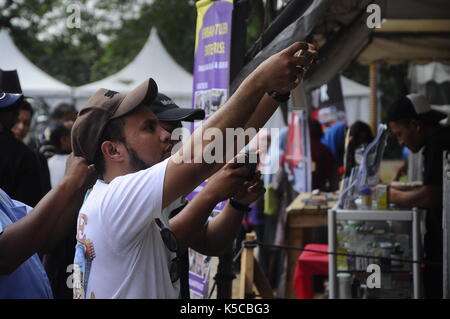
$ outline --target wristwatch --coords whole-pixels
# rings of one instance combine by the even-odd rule
[[[290,92],[283,94],[273,90],[266,93],[273,99],[278,102],[282,103],[288,101],[290,97]]]
[[[239,203],[237,200],[232,197],[229,200],[230,205],[237,210],[245,212],[250,212],[251,210],[251,208],[247,205]]]

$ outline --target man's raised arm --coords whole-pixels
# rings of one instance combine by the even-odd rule
[[[229,141],[226,132],[226,128],[245,128],[266,92],[271,91],[276,91],[281,94],[288,93],[298,85],[300,81],[301,67],[311,64],[311,55],[317,55],[312,46],[302,42],[296,42],[291,46],[267,59],[244,80],[239,88],[219,110],[201,126],[195,130],[188,142],[184,144],[181,150],[172,156],[169,161],[164,184],[164,192],[163,203],[164,207],[180,196],[189,193],[198,185],[220,168],[230,158],[239,150],[233,149],[233,141]],[[222,135],[223,157],[221,163],[214,162],[206,162],[203,157],[205,149],[212,141],[203,137],[203,133],[211,129]],[[267,121],[276,109],[276,103],[271,103],[267,100],[263,100],[270,109],[251,123],[258,129]],[[307,56],[295,54],[304,49],[309,52]]]

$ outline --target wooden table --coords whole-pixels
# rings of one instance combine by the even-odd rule
[[[288,215],[287,219],[286,240],[287,246],[297,247],[302,248],[310,242],[310,232],[312,228],[327,226],[327,211],[334,206],[338,199],[338,195],[333,193],[322,193],[318,195],[313,195],[310,193],[302,193],[296,197],[292,203],[288,206],[287,211]],[[290,249],[287,252],[287,270],[285,294],[285,298],[294,298],[296,297],[293,285],[293,280],[296,263],[302,251]]]

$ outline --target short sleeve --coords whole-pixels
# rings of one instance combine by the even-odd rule
[[[161,215],[165,174],[168,161],[168,159],[145,170],[130,174],[118,177],[111,182],[100,204],[101,218],[112,239],[119,238],[120,242],[126,245],[140,237],[145,229],[147,229],[153,220]]]

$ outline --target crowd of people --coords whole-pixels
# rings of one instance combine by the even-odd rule
[[[70,132],[72,154],[66,156],[65,175],[50,176],[51,190],[41,199],[36,194],[42,191],[38,156],[14,135],[12,129],[16,124],[20,105],[27,103],[22,93],[2,92],[0,98],[2,144],[18,151],[2,158],[0,253],[0,296],[7,298],[47,298],[63,296],[67,291],[60,290],[68,264],[63,260],[74,252],[71,264],[74,269],[73,293],[75,298],[177,298],[181,296],[182,260],[188,246],[204,254],[219,254],[232,243],[249,204],[264,193],[260,172],[249,177],[249,167],[242,164],[236,149],[225,149],[227,163],[209,163],[193,156],[186,162],[186,156],[194,146],[205,149],[211,141],[205,139],[197,129],[179,151],[171,155],[173,144],[169,130],[180,125],[180,121],[204,117],[200,111],[182,117],[176,106],[169,109],[166,97],[158,93],[157,84],[153,79],[148,79],[127,95],[103,88],[96,92],[81,110],[73,123],[64,121],[51,124],[50,133],[37,151],[50,159],[46,164],[58,166],[65,159],[53,156],[67,155],[67,139]],[[313,46],[305,43],[296,43],[269,58],[250,74],[224,106],[203,124],[203,129],[213,128],[223,133],[228,128],[261,127],[281,103],[272,92],[276,91],[282,99],[299,84],[304,67],[309,67],[317,54]],[[189,203],[184,197],[209,177],[208,184]],[[207,219],[216,204],[224,200],[228,201],[222,213],[211,219]],[[35,187],[21,186],[20,173],[29,179],[32,172]],[[49,260],[52,270],[46,274],[40,259]],[[300,50],[310,54],[298,55]]]
[[[299,83],[304,70],[310,66],[317,55],[314,46],[306,43],[296,43],[269,58],[251,73],[226,103],[185,141],[175,153],[174,148],[180,141],[172,139],[172,132],[182,127],[182,123],[205,119],[204,110],[179,108],[170,97],[158,92],[157,82],[150,78],[126,94],[107,89],[99,89],[78,112],[72,104],[63,101],[53,106],[48,125],[36,138],[28,136],[34,112],[30,98],[23,95],[19,87],[0,90],[0,145],[4,151],[0,158],[0,298],[189,298],[189,268],[188,247],[208,256],[219,255],[234,244],[234,253],[238,254],[245,232],[255,231],[260,242],[271,244],[283,244],[285,225],[281,213],[297,194],[293,189],[287,172],[283,169],[263,178],[260,171],[265,159],[271,156],[270,148],[279,146],[281,155],[286,147],[287,131],[281,131],[279,144],[265,131],[261,131],[248,148],[258,152],[260,140],[265,140],[267,153],[260,153],[256,172],[248,165],[241,164],[249,159],[234,147],[228,148],[226,128],[261,128],[280,104]],[[442,151],[450,149],[448,129],[440,127],[438,123],[444,115],[431,110],[423,96],[407,95],[390,106],[387,123],[401,145],[415,153],[425,147],[424,185],[407,191],[390,188],[390,199],[394,203],[428,209],[425,243],[426,260],[442,264]],[[327,192],[337,191],[340,180],[349,175],[353,167],[360,165],[362,152],[374,139],[370,126],[358,120],[349,127],[342,121],[326,127],[311,118],[308,123],[313,164],[312,188]],[[259,247],[258,261],[274,288],[278,287],[283,261],[280,250]],[[223,162],[204,161],[192,149],[206,150],[211,142],[201,134],[211,128],[224,133]],[[442,290],[442,266],[427,265],[425,269],[425,297],[439,297]],[[315,243],[327,243],[326,229],[318,229],[313,237]],[[206,180],[206,185],[190,202],[185,197]],[[221,201],[228,201],[221,213],[211,218],[212,211]],[[74,280],[69,284],[68,275]],[[297,55],[300,50],[307,54]]]

